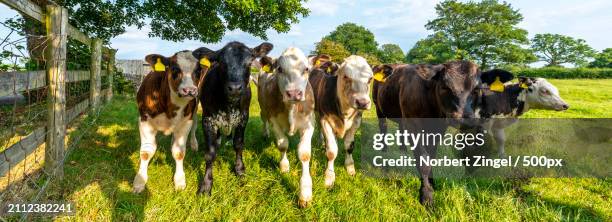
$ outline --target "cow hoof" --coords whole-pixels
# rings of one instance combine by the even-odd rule
[[[133,185],[133,193],[139,193],[143,191],[145,187],[146,181],[147,179],[138,174],[137,174],[134,180]]]
[[[434,205],[434,203],[433,192],[425,192],[421,191],[420,193],[420,197],[419,199],[421,204],[426,207],[428,208],[432,208]]]
[[[205,195],[210,196],[211,196],[211,186],[204,185],[200,185],[196,194],[199,195],[207,194]]]
[[[190,146],[192,151],[198,151],[199,147],[198,149],[198,143],[196,142],[191,142]]]
[[[355,168],[354,165],[347,165],[346,167],[347,173],[351,176],[355,176],[356,174]]]
[[[330,188],[333,187],[335,179],[335,173],[334,171],[326,170],[325,175],[325,186],[326,188]]]
[[[245,167],[243,166],[235,166],[234,168],[234,172],[235,172],[237,176],[242,177],[240,176],[244,176],[245,172]]]
[[[298,204],[300,208],[305,208],[309,206],[312,202],[312,196],[307,196],[309,197],[300,197],[298,201]]]
[[[280,165],[280,169],[281,173],[288,173],[290,169],[289,164],[289,162],[286,158],[285,160],[281,160]]]
[[[186,188],[186,184],[185,177],[184,175],[176,176],[175,174],[174,180],[175,190],[184,190]]]

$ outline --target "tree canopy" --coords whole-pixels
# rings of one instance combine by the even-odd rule
[[[377,52],[378,43],[375,40],[374,34],[364,27],[353,23],[344,23],[336,28],[335,30],[328,35],[323,38],[329,40],[342,44],[351,54],[356,54],[357,52],[361,52],[369,54],[376,54]]]
[[[380,49],[379,52],[379,56],[378,56],[382,63],[402,63],[405,61],[404,58],[404,53],[400,46],[396,44],[383,44]]]
[[[602,52],[595,55],[594,57],[594,61],[591,62],[589,66],[591,67],[598,68],[612,68],[612,48],[607,48],[602,51]]]
[[[206,42],[219,42],[227,30],[240,30],[267,40],[266,30],[272,29],[278,32],[288,32],[292,24],[298,22],[299,17],[303,17],[309,15],[309,10],[303,7],[304,0],[265,1],[255,0],[236,1],[226,0],[207,1],[203,0],[186,0],[178,1],[156,0],[55,0],[58,4],[67,8],[69,12],[70,23],[88,35],[100,38],[107,42],[112,38],[125,32],[127,26],[135,25],[140,28],[148,22],[151,27],[150,37],[159,37],[165,40],[180,41],[188,39]],[[34,0],[34,2],[42,6],[46,4],[46,0]]]
[[[333,61],[337,63],[342,63],[343,59],[351,55],[349,51],[344,48],[344,46],[338,43],[326,39],[322,39],[320,42],[316,43],[315,51],[312,52],[318,55],[323,54],[327,54],[331,56]]]
[[[461,51],[453,51],[451,47],[450,42],[442,33],[436,33],[416,42],[415,44],[406,55],[405,62],[416,64],[424,63],[437,64],[446,62],[450,60],[454,60],[462,57]]]
[[[532,48],[540,60],[546,62],[548,66],[560,66],[565,63],[569,63],[578,66],[583,66],[587,64],[587,58],[591,58],[596,52],[582,39],[575,39],[571,37],[558,34],[550,34],[536,34],[532,41]]]
[[[151,31],[148,36],[155,37],[160,37],[165,40],[178,41],[187,39],[205,42],[216,42],[220,41],[226,30],[234,30],[238,29],[267,40],[266,30],[272,29],[278,32],[289,32],[292,23],[298,23],[298,18],[309,15],[309,10],[303,7],[304,0],[263,1],[257,0],[245,0],[241,1],[225,0],[208,1],[204,0],[185,0],[179,1],[157,0],[145,0],[143,6],[143,12],[150,20]]]
[[[516,26],[521,22],[523,18],[519,11],[512,8],[510,4],[505,2],[500,3],[496,0],[486,0],[479,2],[469,2],[465,3],[454,0],[447,0],[436,5],[437,18],[428,22],[425,27],[430,30],[434,31],[436,36],[447,40],[451,51],[446,53],[456,55],[460,59],[468,59],[477,61],[483,69],[499,64],[516,63],[527,63],[534,58],[529,50],[521,47],[523,45],[528,44],[527,31]]]

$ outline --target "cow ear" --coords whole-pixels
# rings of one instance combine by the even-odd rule
[[[522,77],[518,77],[519,82],[519,86],[526,89],[533,84],[532,78],[526,77],[520,76]]]
[[[254,52],[255,57],[260,58],[267,55],[273,48],[273,46],[271,43],[265,42],[261,44],[253,49],[253,54]]]
[[[170,59],[161,55],[157,54],[150,54],[145,57],[145,61],[149,64],[152,70],[157,71],[165,71],[165,67],[169,66],[170,62]]]
[[[501,82],[501,83],[505,83],[514,79],[514,75],[511,73],[505,70],[498,69],[494,69],[486,72],[483,72],[480,77],[482,82],[491,85],[498,77]]]
[[[372,69],[373,73],[383,73],[385,78],[392,74],[393,70],[393,67],[391,65],[383,64],[382,65],[378,65],[373,67]]]
[[[326,61],[320,65],[320,69],[324,70],[326,73],[331,75],[335,75],[335,74],[339,67],[338,66],[336,63],[330,61]]]
[[[274,66],[274,61],[271,57],[265,56],[261,58],[260,58],[256,67],[257,69],[261,69],[263,71],[267,73],[271,73],[274,69],[273,64]],[[256,61],[257,60],[254,60],[254,64]]]
[[[205,47],[201,47],[192,52],[192,55],[198,60],[200,65],[203,66],[209,67],[211,66],[210,62],[216,62],[218,57],[216,52]]]
[[[418,64],[420,65],[414,65],[414,70],[418,77],[419,76],[421,79],[426,80],[437,80],[442,79],[445,74],[446,70],[446,66],[444,64],[432,65]]]

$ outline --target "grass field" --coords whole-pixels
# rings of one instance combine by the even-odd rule
[[[323,174],[326,161],[323,147],[314,142],[312,166],[314,202],[308,209],[298,209],[297,199],[300,170],[296,156],[295,141],[291,144],[290,153],[291,171],[287,174],[281,174],[278,169],[279,153],[271,140],[262,137],[260,111],[254,94],[250,111],[251,115],[246,134],[246,148],[244,155],[247,172],[245,177],[239,178],[233,175],[234,152],[229,143],[220,150],[214,169],[215,182],[211,196],[196,196],[198,177],[197,171],[204,169],[203,152],[194,153],[188,149],[185,166],[187,185],[186,191],[174,192],[172,179],[174,163],[169,147],[170,137],[158,135],[159,148],[149,167],[149,177],[148,188],[140,194],[131,194],[131,183],[138,167],[139,153],[139,138],[137,124],[137,110],[133,97],[116,96],[114,100],[103,108],[103,113],[92,127],[87,128],[85,137],[70,155],[65,168],[65,180],[51,182],[45,198],[51,200],[70,200],[77,203],[77,216],[55,218],[62,220],[93,221],[211,221],[215,220],[232,221],[293,221],[297,220],[318,221],[543,221],[612,221],[612,181],[608,179],[547,179],[539,178],[521,181],[494,179],[439,179],[435,197],[437,207],[429,212],[418,203],[418,178],[388,179],[372,178],[359,173],[354,177],[348,176],[342,165],[345,156],[341,153],[336,161],[336,185],[331,190],[323,187]],[[531,110],[526,117],[612,117],[612,80],[553,80],[560,90],[562,96],[572,107],[565,113]],[[370,110],[365,117],[374,117],[374,110]],[[203,151],[203,140],[199,144]]]

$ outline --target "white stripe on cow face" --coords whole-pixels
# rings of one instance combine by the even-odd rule
[[[365,59],[362,57],[353,55],[345,59],[339,69],[337,89],[338,96],[343,106],[358,109],[368,109],[371,107],[371,103],[369,95],[370,89],[370,82],[373,76],[372,70]]]
[[[176,53],[176,60],[178,67],[182,73],[181,81],[178,87],[178,95],[182,96],[186,96],[193,97],[197,96],[197,89],[194,80],[195,74],[195,70],[198,64],[198,60],[193,56],[191,51],[184,51]]]
[[[527,92],[527,96],[526,100],[530,108],[534,108],[554,110],[561,111],[567,109],[568,107],[567,103],[560,97],[558,89],[553,85],[546,80],[542,78],[537,78],[532,84],[529,88]]]
[[[283,53],[277,60],[278,68],[275,72],[278,79],[279,88],[283,96],[283,101],[288,102],[305,101],[305,93],[308,82],[308,73],[311,67],[304,53],[298,48],[291,47],[286,49]]]

